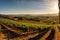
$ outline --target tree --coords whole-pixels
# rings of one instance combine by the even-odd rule
[[[60,0],[58,0],[59,12],[59,25],[60,23]]]

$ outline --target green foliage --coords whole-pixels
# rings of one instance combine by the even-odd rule
[[[26,27],[27,28],[32,27],[36,28],[36,29],[40,27],[42,29],[43,28],[45,28],[51,25],[47,25],[43,24],[45,25],[37,23],[25,22],[19,21],[21,22],[17,21],[10,20],[8,19],[0,18],[0,22],[11,26],[12,27],[24,27],[22,28]]]

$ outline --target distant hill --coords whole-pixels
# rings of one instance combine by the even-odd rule
[[[43,14],[35,15],[23,14],[12,15],[8,15],[0,14],[0,18],[2,16],[60,16],[57,14]]]

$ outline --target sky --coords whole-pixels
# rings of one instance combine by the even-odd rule
[[[37,14],[58,14],[58,10],[59,12],[58,7],[58,0],[0,0],[0,14],[34,14],[32,15]]]

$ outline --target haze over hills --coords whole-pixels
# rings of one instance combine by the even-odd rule
[[[13,16],[58,16],[60,14],[56,13],[55,14],[51,13],[53,14],[0,14],[1,15],[7,15],[10,16],[8,15]]]

